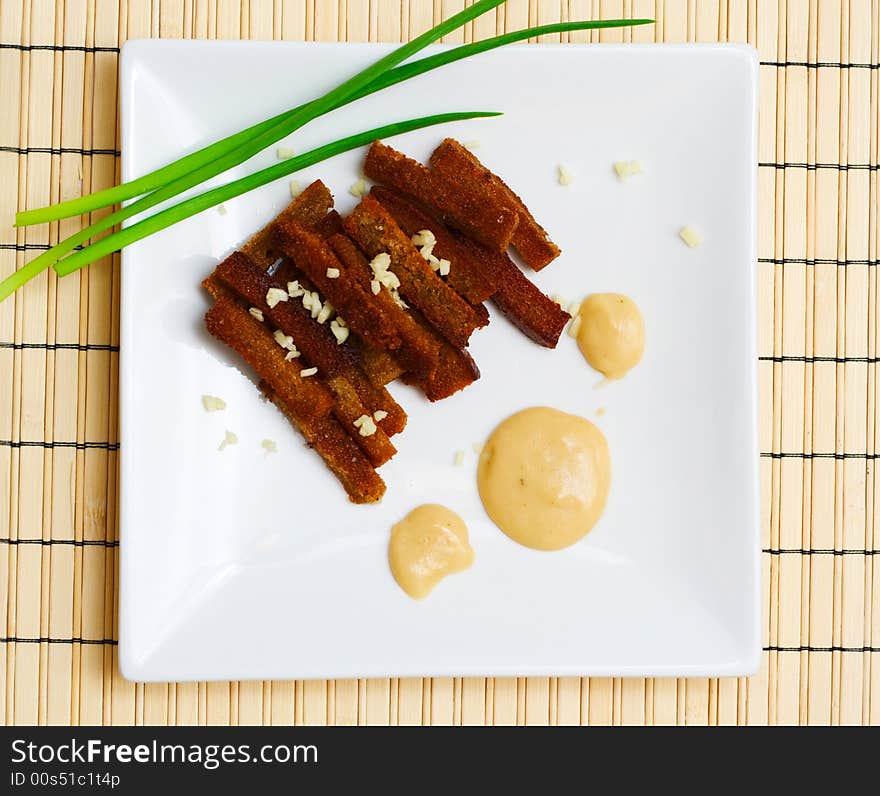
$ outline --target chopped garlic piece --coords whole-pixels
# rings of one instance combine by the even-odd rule
[[[698,230],[691,226],[686,226],[679,231],[679,238],[690,248],[698,248],[702,243],[702,236]]]
[[[567,313],[574,317],[579,313],[580,309],[581,302],[575,301],[569,303],[565,309]]]
[[[206,394],[201,397],[203,406],[206,412],[223,411],[226,407],[226,402],[218,397]]]
[[[218,448],[218,451],[222,451],[228,446],[234,445],[238,443],[238,439],[236,434],[228,430],[226,430],[224,439],[223,440]]]
[[[400,296],[396,290],[391,290],[390,292],[393,299],[399,308],[403,309],[408,309],[408,306],[404,300]]]
[[[642,165],[640,161],[632,160],[634,161],[620,161],[614,163],[614,169],[618,177],[621,181],[625,181],[628,177],[643,173],[642,172]]]
[[[377,427],[373,419],[368,415],[362,415],[353,422],[354,426],[359,429],[359,434],[364,437],[371,436],[376,433]]]
[[[370,267],[377,279],[390,268],[391,262],[391,256],[386,252],[380,252],[369,263]]]
[[[349,193],[356,198],[361,198],[367,191],[366,183],[364,178],[359,178],[349,187]]]
[[[334,279],[338,278],[340,275],[340,269],[330,267],[332,268],[327,268],[326,273],[327,278]]]
[[[371,280],[371,291],[374,295],[378,295],[381,289],[381,285],[379,281],[374,279],[375,280]]]
[[[266,296],[266,302],[269,308],[273,308],[280,302],[286,302],[289,297],[287,292],[279,288],[272,287],[268,289]]]
[[[553,294],[552,299],[557,304],[564,310],[565,310],[567,304],[567,300],[562,296],[558,294]]]
[[[321,312],[322,308],[322,303],[319,295],[316,291],[312,291],[310,295],[310,302],[309,307],[312,319],[316,319]],[[303,302],[305,306],[305,298]]]
[[[573,179],[571,174],[566,167],[561,164],[557,166],[557,179],[559,184],[563,186],[570,185]]]
[[[289,159],[295,156],[295,150],[289,147],[278,147],[276,151],[277,158],[280,160],[284,160]]]
[[[580,315],[576,315],[571,322],[568,329],[568,333],[572,338],[576,338],[582,323],[582,319]]]
[[[292,348],[294,349],[288,351],[288,352],[285,356],[285,361],[291,361],[301,356],[301,354],[296,348]]]
[[[458,467],[463,466],[465,459],[465,455],[464,451],[456,451],[454,459],[454,465]]]
[[[273,333],[273,336],[278,345],[287,350],[295,350],[292,337],[285,334],[282,330],[278,329]]]
[[[413,244],[419,247],[428,245],[432,245],[436,243],[436,239],[432,231],[427,229],[419,231],[411,237]]]
[[[338,323],[341,319],[337,318],[330,322],[330,328],[332,333],[336,339],[337,344],[342,344],[347,340],[350,332],[346,325]]]
[[[347,323],[341,316],[337,315],[333,322],[337,324],[339,326],[343,328],[348,328]]]
[[[300,370],[300,376],[304,378],[314,376],[318,371],[318,367],[313,367]]]
[[[606,411],[605,407],[599,407],[596,411],[596,416],[600,417],[604,415]]]
[[[287,287],[288,295],[292,298],[298,298],[304,295],[305,291],[299,285],[298,279],[287,283]]]
[[[481,145],[480,141],[476,139],[462,142],[464,147],[470,150],[478,149]]]
[[[262,312],[259,308],[255,307],[251,307],[248,311],[250,315],[260,322],[264,322],[264,316]]]
[[[388,415],[387,411],[381,410],[376,410],[373,414],[373,419],[378,422],[384,420]]]
[[[262,448],[268,453],[277,453],[277,446],[274,440],[268,439],[263,439],[261,443]]]
[[[333,312],[333,308],[330,302],[328,301],[323,304],[316,318],[318,324],[322,324],[326,322],[330,317]]]
[[[440,276],[448,276],[450,272],[451,262],[447,259],[440,259],[438,265],[438,269]]]
[[[299,181],[292,179],[289,184],[290,190],[290,195],[292,199],[297,198],[302,192],[302,187]]]
[[[222,203],[217,206],[217,210],[218,212],[221,216],[225,216],[227,213],[227,209]]]

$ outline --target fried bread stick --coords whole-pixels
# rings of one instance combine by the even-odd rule
[[[221,296],[206,313],[205,320],[208,332],[237,352],[273,389],[298,417],[307,420],[326,417],[332,412],[335,401],[331,393],[318,379],[300,377],[301,364],[285,360],[285,352],[274,340],[264,325],[255,319],[231,298]]]
[[[559,256],[561,250],[550,238],[545,229],[537,222],[520,197],[499,177],[484,166],[472,152],[453,139],[447,138],[436,148],[429,161],[431,170],[459,189],[482,193],[487,201],[493,201],[515,209],[518,214],[518,223],[513,233],[511,242],[522,258],[533,270],[539,271]]]
[[[391,257],[391,269],[400,282],[399,290],[406,301],[414,306],[440,334],[457,347],[464,348],[475,329],[485,325],[484,321],[466,301],[438,276],[416,248],[408,236],[402,231],[388,211],[373,196],[366,196],[343,222],[344,229],[359,247],[371,258],[385,252]]]
[[[491,300],[517,328],[536,343],[549,348],[555,348],[561,333],[571,316],[530,281],[516,264],[506,255],[490,251],[472,242],[462,240],[474,256],[478,257],[488,270],[498,275],[498,288]]]
[[[472,305],[480,305],[495,292],[496,286],[491,275],[481,270],[468,251],[460,245],[452,233],[438,220],[429,215],[401,194],[386,188],[377,186],[372,188],[370,194],[382,204],[405,234],[411,238],[422,230],[430,230],[436,239],[436,244],[433,252],[436,257],[449,260],[451,265],[446,282]]]
[[[310,421],[303,421],[289,405],[275,393],[267,383],[261,381],[260,389],[302,433],[310,447],[320,455],[329,469],[335,474],[353,503],[364,504],[380,502],[386,490],[386,485],[359,448],[333,416]]]
[[[437,210],[446,224],[458,229],[491,249],[501,252],[508,248],[519,220],[518,214],[515,208],[493,200],[487,201],[482,191],[463,190],[440,179],[426,167],[378,141],[372,144],[365,159],[364,174],[372,180],[412,196],[420,202]]]

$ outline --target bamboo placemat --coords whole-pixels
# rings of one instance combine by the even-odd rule
[[[761,673],[749,679],[456,678],[142,685],[122,681],[116,667],[118,262],[115,258],[60,281],[44,276],[0,306],[0,571],[5,619],[0,715],[8,724],[279,724],[302,723],[543,724],[880,724],[880,542],[875,515],[878,419],[878,322],[880,63],[880,1],[864,0],[509,0],[505,7],[469,25],[450,40],[462,41],[565,18],[655,17],[656,27],[571,35],[571,41],[734,41],[755,44],[761,59],[759,276],[764,607],[764,652]],[[0,278],[79,226],[79,220],[21,230],[11,228],[13,212],[108,186],[118,177],[116,88],[119,45],[133,37],[396,41],[409,38],[465,5],[461,0],[34,0],[0,2]]]

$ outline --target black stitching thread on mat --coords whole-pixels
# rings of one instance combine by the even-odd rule
[[[804,459],[836,459],[840,460],[845,459],[873,460],[879,458],[880,454],[858,453],[807,452],[760,452],[761,458],[783,459],[787,458]]]
[[[832,62],[780,61],[760,61],[760,66],[768,66],[780,68],[796,67],[817,68],[861,69],[880,69],[880,64],[855,62],[855,63]]]
[[[880,555],[880,550],[855,549],[851,548],[840,549],[820,548],[807,549],[803,548],[764,548],[761,552],[772,556],[789,555],[798,555],[807,556],[820,555],[843,556],[869,556]]]
[[[780,170],[789,169],[824,170],[836,170],[840,171],[857,170],[875,171],[880,170],[880,164],[849,164],[827,163],[815,163],[787,162],[783,163],[773,162],[759,162],[757,166],[767,168],[772,168]]]
[[[782,355],[778,356],[769,355],[757,357],[759,361],[773,362],[778,363],[784,362],[821,363],[860,363],[875,364],[880,362],[880,358],[876,357],[853,357],[845,356],[841,357],[833,356],[812,356]]]
[[[121,52],[119,47],[105,46],[95,46],[42,44],[30,44],[0,43],[0,49],[9,49],[24,52],[41,51],[64,52],[103,53],[117,53]]]
[[[873,267],[880,264],[880,260],[860,259],[807,258],[781,258],[759,257],[757,262],[778,265],[796,264],[803,265],[835,265],[839,267],[845,267],[851,265],[864,265],[869,267]]]
[[[841,646],[837,645],[829,646],[811,646],[807,645],[797,646],[784,646],[771,645],[762,647],[765,652],[807,652],[811,653],[828,652],[861,653],[880,652],[880,647],[865,646],[861,647],[853,646]]]
[[[89,639],[78,637],[65,638],[45,637],[13,637],[0,637],[0,643],[26,643],[37,644],[41,643],[58,644],[108,645],[113,646],[119,645],[117,639]]]
[[[10,146],[8,145],[0,145],[0,152],[14,153],[19,155],[36,154],[78,154],[83,156],[102,155],[111,155],[116,157],[120,157],[120,151],[113,149],[65,147]]]
[[[119,352],[119,345],[88,343],[26,343],[0,342],[0,349],[15,350],[48,350],[52,351],[63,350],[86,351],[102,351]]]
[[[22,448],[29,447],[34,447],[47,449],[62,448],[73,448],[77,450],[96,449],[111,451],[117,451],[119,448],[119,442],[104,442],[90,441],[82,442],[50,441],[24,441],[0,440],[0,447]]]
[[[1,538],[0,543],[10,546],[28,545],[51,546],[62,546],[85,547],[93,546],[97,547],[114,548],[119,547],[119,542],[111,540],[86,540],[64,539],[52,539],[48,540],[40,539],[17,539]]]

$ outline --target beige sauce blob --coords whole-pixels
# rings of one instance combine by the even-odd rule
[[[577,333],[578,346],[589,364],[610,379],[620,379],[642,359],[645,342],[645,327],[643,317],[637,305],[625,295],[612,293],[590,295],[582,302],[579,314],[580,324]]]
[[[592,529],[603,513],[610,489],[610,456],[607,442],[601,431],[588,420],[552,408],[536,407],[518,412],[505,420],[495,429],[482,450],[478,468],[478,489],[483,504],[492,521],[509,537],[522,545],[539,550],[557,550],[572,545]]]
[[[471,566],[474,558],[473,550],[469,544],[468,531],[464,521],[454,512],[438,504],[426,504],[416,508],[392,528],[388,551],[389,564],[394,578],[407,594],[417,600],[427,596],[444,577],[464,570]]]

